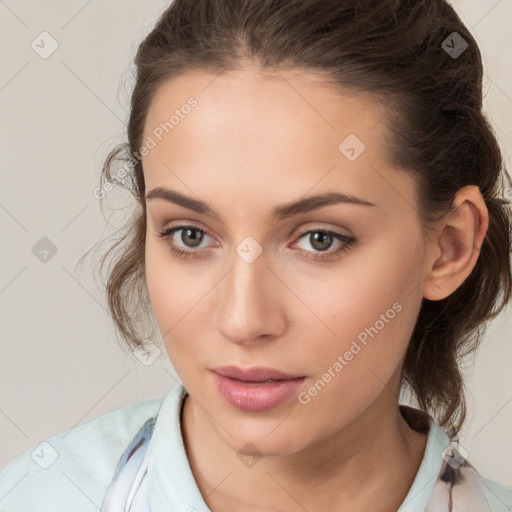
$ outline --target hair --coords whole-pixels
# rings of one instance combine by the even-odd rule
[[[451,437],[458,435],[466,416],[464,382],[459,365],[462,357],[476,350],[485,331],[485,322],[497,315],[510,299],[512,278],[510,265],[511,231],[510,203],[504,196],[505,185],[510,192],[510,182],[493,129],[483,111],[483,65],[476,41],[451,6],[441,0],[174,0],[139,46],[135,58],[136,75],[127,130],[128,141],[118,145],[106,157],[100,182],[121,185],[131,193],[140,206],[124,227],[124,235],[105,253],[100,266],[112,252],[114,257],[106,288],[109,308],[117,331],[132,350],[144,344],[140,321],[151,313],[144,271],[146,221],[145,188],[142,161],[134,156],[143,144],[144,123],[154,95],[164,83],[185,73],[199,70],[214,73],[241,68],[248,61],[265,71],[304,69],[321,74],[327,81],[344,90],[366,93],[388,105],[383,121],[388,126],[390,162],[413,177],[418,187],[418,213],[425,233],[452,208],[456,191],[467,185],[478,186],[489,212],[489,225],[476,265],[463,284],[443,300],[431,301],[424,298],[404,360],[402,380],[423,411],[428,412]],[[466,50],[456,57],[445,51],[443,42],[455,32],[468,44]],[[115,173],[117,164],[128,165],[129,173],[121,183]]]

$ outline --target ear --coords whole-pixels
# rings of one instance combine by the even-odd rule
[[[445,298],[457,289],[470,274],[477,262],[488,227],[488,211],[481,193],[477,186],[465,186],[456,193],[453,209],[440,222],[440,227],[435,241],[431,242],[430,247],[434,261],[430,267],[430,272],[423,283],[423,296],[430,300],[440,300]]]

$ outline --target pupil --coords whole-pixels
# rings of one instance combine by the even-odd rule
[[[317,232],[313,234],[313,239],[312,246],[319,250],[323,250],[328,249],[332,240],[331,241],[332,236],[326,233]],[[320,243],[318,247],[318,242],[320,242]]]

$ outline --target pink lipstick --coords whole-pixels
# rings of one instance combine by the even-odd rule
[[[219,392],[228,403],[239,410],[255,412],[270,410],[296,395],[306,376],[287,373],[270,368],[262,367],[256,367],[245,369],[234,366],[224,366],[211,369],[215,384]]]

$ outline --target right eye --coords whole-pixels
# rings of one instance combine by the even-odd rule
[[[158,236],[164,239],[169,246],[172,253],[181,258],[187,259],[199,257],[195,253],[201,252],[197,250],[190,250],[191,248],[199,246],[204,239],[205,235],[209,236],[206,231],[191,225],[181,225],[174,227],[165,229],[157,234]],[[182,232],[179,238],[183,245],[177,245],[174,234],[179,232]]]

